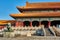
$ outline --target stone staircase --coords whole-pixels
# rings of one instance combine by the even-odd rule
[[[60,36],[60,28],[58,28],[54,26],[53,27],[54,31],[56,35],[56,36]]]
[[[46,36],[52,36],[52,35],[48,28],[45,28]]]

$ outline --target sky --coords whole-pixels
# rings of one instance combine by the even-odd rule
[[[17,10],[16,6],[25,6],[26,2],[27,1],[31,3],[38,2],[60,2],[60,0],[0,0],[0,20],[15,20],[10,16],[8,15],[13,14],[19,13],[18,8]]]

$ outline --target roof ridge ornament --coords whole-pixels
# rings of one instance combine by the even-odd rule
[[[30,5],[28,4],[30,3],[26,0],[26,6]]]

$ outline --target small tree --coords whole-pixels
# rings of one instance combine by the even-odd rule
[[[11,24],[9,22],[6,26],[7,30],[4,31],[8,32],[12,32],[13,31],[11,27]]]

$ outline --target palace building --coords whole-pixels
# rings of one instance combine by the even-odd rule
[[[0,20],[0,29],[1,29],[7,26],[8,23],[11,23],[11,26],[15,26],[15,22],[17,21],[14,20]]]
[[[11,24],[13,27],[12,28],[15,31],[15,33],[21,34],[20,35],[27,35],[27,36],[31,36],[33,34],[34,35],[36,34],[36,35],[42,35],[43,36],[44,35],[44,36],[51,36],[52,35],[56,36],[56,34],[60,33],[60,31],[57,30],[60,30],[59,28],[60,28],[60,2],[40,2],[40,3],[29,3],[29,2],[26,2],[26,5],[25,6],[17,6],[17,8],[19,10],[20,13],[16,13],[16,14],[10,14],[11,17],[14,18],[15,20],[7,20],[7,21],[1,21],[1,25],[0,26],[2,26],[3,23],[4,25],[8,23],[11,23]],[[56,33],[57,31],[58,33]],[[5,23],[5,24],[4,23]],[[52,27],[53,27],[53,28]],[[17,30],[18,30],[18,31]],[[17,31],[17,32],[16,31]],[[18,32],[19,31],[19,32]]]
[[[34,26],[39,27],[40,25],[44,25],[45,28],[48,28],[50,26],[59,26],[60,28],[59,24],[60,26],[60,2],[44,2],[36,3],[32,3],[26,2],[26,5],[22,7],[23,6],[17,6],[17,8],[21,13],[14,14],[10,14],[10,16],[14,18],[16,21],[16,27],[20,27],[18,26],[22,27],[26,27],[25,26],[27,27],[29,26],[32,27],[36,27]]]

